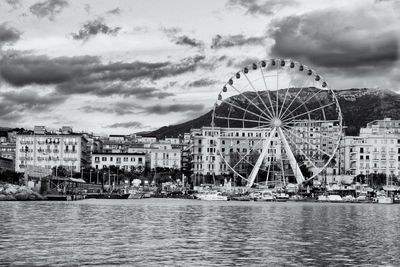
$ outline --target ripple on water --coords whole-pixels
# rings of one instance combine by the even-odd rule
[[[0,202],[0,265],[30,266],[101,265],[130,266],[134,265],[149,266],[233,266],[274,266],[324,265],[337,266],[368,265],[372,266],[385,265],[399,266],[400,234],[399,224],[400,206],[359,205],[307,203],[279,203],[205,202],[190,200],[149,199],[145,200],[87,200],[75,202]]]

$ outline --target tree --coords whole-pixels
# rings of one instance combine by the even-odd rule
[[[54,167],[52,168],[52,172],[54,176],[63,177],[67,177],[71,174],[70,173],[64,166],[60,165],[56,167]]]

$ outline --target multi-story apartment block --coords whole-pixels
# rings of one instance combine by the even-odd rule
[[[393,120],[386,118],[383,120],[378,120],[368,123],[366,127],[360,129],[360,136],[346,136],[343,140],[341,147],[343,158],[344,171],[349,174],[354,175],[363,174],[365,175],[381,173],[391,176],[398,176],[400,172],[400,120]]]
[[[134,153],[110,153],[101,152],[97,153],[92,153],[92,161],[91,166],[96,169],[103,169],[108,168],[111,166],[115,166],[120,169],[124,169],[126,171],[131,171],[135,170],[139,168],[143,169],[145,166],[145,153],[138,152]]]
[[[178,144],[176,146],[166,143],[155,143],[157,144],[152,144],[151,149],[149,152],[150,156],[150,168],[153,169],[159,167],[175,169],[180,169],[181,167],[181,150]]]
[[[236,128],[202,127],[201,129],[193,129],[191,133],[191,149],[192,169],[194,174],[200,174],[204,175],[211,174],[217,175],[224,174],[228,174],[231,170],[231,158],[232,153],[238,153],[244,155],[251,150],[256,153],[260,153],[264,144],[269,136],[270,129]],[[293,134],[291,134],[286,137],[292,145],[292,151],[294,155],[299,154],[301,150],[311,157],[317,168],[321,168],[324,164],[324,157],[322,151],[331,156],[340,140],[340,128],[336,125],[330,122],[316,122],[314,123],[298,123],[292,130]],[[271,146],[269,152],[271,156],[265,162],[279,162],[283,158],[287,158],[287,155],[281,155],[281,149],[276,149],[283,145],[277,134],[271,139]],[[235,170],[244,171],[248,169],[248,158],[240,163]],[[315,167],[310,165],[311,171],[316,173]]]
[[[87,148],[87,141],[81,134],[73,133],[71,128],[65,127],[56,133],[50,133],[46,131],[44,127],[35,127],[33,134],[18,134],[16,138],[16,151],[15,170],[18,172],[24,172],[39,168],[50,172],[53,167],[61,166],[73,172],[80,172],[82,166],[89,164],[89,156],[86,150]]]
[[[0,157],[6,158],[12,160],[14,163],[15,157],[16,143],[7,142],[3,142],[5,143],[0,143]]]

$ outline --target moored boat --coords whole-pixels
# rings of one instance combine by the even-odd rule
[[[283,192],[278,192],[280,193],[276,193],[275,196],[275,200],[278,202],[285,202],[289,199],[289,195]]]
[[[376,202],[379,204],[393,204],[394,202],[393,203],[393,198],[391,197],[380,195],[382,196],[378,196],[376,199]]]
[[[328,195],[328,201],[331,202],[343,202],[343,200],[341,196],[339,195],[334,194],[332,195]]]
[[[271,201],[275,201],[276,198],[275,198],[274,194],[270,191],[264,191],[260,193],[262,194],[261,195],[259,200],[261,201],[265,201],[269,202]]]
[[[227,201],[228,199],[229,198],[225,195],[221,195],[223,194],[221,192],[217,192],[211,191],[209,192],[205,192],[198,194],[197,193],[197,198],[201,200],[214,201]]]

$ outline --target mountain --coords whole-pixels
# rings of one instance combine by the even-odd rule
[[[400,119],[400,95],[389,90],[361,88],[361,89],[354,88],[343,90],[334,90],[342,111],[343,119],[343,125],[348,127],[345,130],[347,135],[358,135],[360,128],[365,126],[369,122],[385,118]],[[212,119],[212,110],[197,118],[181,124],[166,126],[146,134],[150,136],[155,136],[160,139],[167,137],[175,137],[189,131],[193,128],[199,128],[203,126],[210,126]],[[320,106],[329,96],[327,90],[324,94],[320,93],[317,98],[315,97],[306,105],[311,108]],[[307,88],[307,94],[303,93],[305,90],[294,100],[294,108],[298,105],[296,102],[300,103],[305,100],[307,96],[314,92],[315,88]],[[300,89],[294,87],[287,96],[287,102],[292,101]],[[245,100],[243,96],[234,96],[230,98],[237,103],[241,103],[240,107],[245,107]],[[229,110],[227,105],[223,105],[217,106],[218,114],[228,114]],[[246,98],[254,99],[255,92],[245,92]],[[283,98],[286,90],[281,90],[279,100]],[[243,111],[232,109],[236,114],[243,114]],[[272,93],[272,103],[276,99]],[[262,96],[262,97],[267,104],[266,96]],[[218,121],[216,121],[216,126],[225,126],[223,125],[218,125]],[[327,117],[330,116],[328,111]]]

